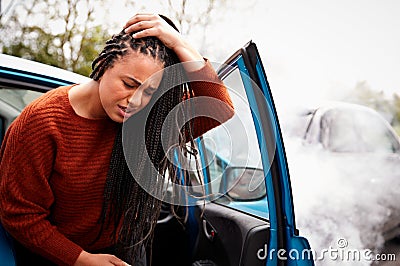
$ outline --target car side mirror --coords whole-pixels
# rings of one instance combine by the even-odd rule
[[[266,196],[266,190],[264,172],[263,170],[258,168],[242,167],[238,167],[227,167],[225,170],[225,175],[222,181],[221,187],[223,191],[230,198],[235,201],[252,201],[260,199]]]

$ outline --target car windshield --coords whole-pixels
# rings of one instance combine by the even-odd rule
[[[0,87],[0,100],[7,103],[15,108],[19,111],[22,111],[23,108],[32,101],[44,93],[29,90],[21,89],[14,89],[4,88]]]
[[[389,153],[397,152],[400,148],[399,143],[396,138],[381,117],[374,113],[361,110],[349,110],[333,109],[326,112],[321,119],[321,139],[323,144],[333,151],[338,152],[366,152]]]

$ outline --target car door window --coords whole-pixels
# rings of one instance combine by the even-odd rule
[[[28,104],[38,97],[44,93],[31,90],[17,88],[7,87],[0,87],[0,120],[1,118],[0,127],[0,143],[1,143],[8,128],[13,121]]]
[[[242,211],[268,219],[268,208],[267,203],[265,181],[259,146],[258,145],[256,130],[253,119],[251,107],[248,101],[242,79],[242,74],[237,67],[224,79],[224,83],[227,87],[235,109],[235,115],[229,120],[223,124],[209,131],[202,136],[202,147],[201,151],[208,170],[207,173],[209,178],[210,190],[208,193],[213,195],[217,202]]]
[[[44,93],[35,91],[23,89],[1,88],[0,89],[0,100],[10,105],[16,109],[20,111],[27,105],[35,99],[42,95]]]
[[[0,144],[2,143],[4,136],[5,131],[4,128],[4,118],[0,116]]]

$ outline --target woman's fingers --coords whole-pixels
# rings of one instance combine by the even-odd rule
[[[120,259],[114,256],[110,259],[110,263],[111,263],[115,266],[127,266],[130,265],[126,263]]]
[[[96,266],[100,265],[127,266],[125,262],[114,255],[108,254],[92,254],[85,251],[82,251],[74,265],[75,266]]]
[[[156,21],[139,21],[126,28],[125,31],[126,33],[139,32],[137,31],[145,30],[150,28],[157,27],[158,22]]]
[[[168,40],[168,37],[163,35],[171,31],[172,27],[162,21],[162,20],[159,16],[145,15],[136,15],[130,20],[129,25],[125,30],[126,33],[131,33],[136,32],[132,36],[135,38],[141,38],[151,36],[158,37],[161,41],[165,40],[165,36]]]
[[[129,34],[135,32],[132,36],[137,39],[152,36],[158,38],[167,47],[173,50],[176,54],[181,62],[194,61],[199,61],[204,62],[203,58],[199,52],[191,45],[183,39],[179,32],[174,29],[170,24],[158,15],[152,14],[137,14],[128,20],[125,26],[125,32]]]
[[[155,21],[161,19],[158,15],[150,14],[136,14],[136,15],[129,19],[125,25],[124,27],[126,33],[130,33],[134,31],[135,31],[135,27],[132,27],[132,25],[134,25],[140,22],[144,22]]]
[[[141,30],[140,31],[132,35],[132,37],[137,39],[146,37],[151,36],[159,37],[157,36],[159,35],[158,32],[159,30],[155,28],[151,28],[147,29]]]
[[[125,30],[126,33],[130,33],[135,32],[132,36],[135,38],[142,38],[151,36],[156,37],[164,43],[168,48],[173,49],[182,42],[182,38],[178,32],[158,15],[144,14],[138,14],[133,17],[126,23],[127,27]]]
[[[128,264],[122,260],[117,257],[113,255],[110,255],[109,261],[112,265],[117,266],[127,266],[130,264]]]

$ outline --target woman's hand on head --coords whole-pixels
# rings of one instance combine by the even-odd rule
[[[157,38],[164,43],[164,45],[173,50],[177,55],[181,62],[194,61],[200,61],[204,66],[204,62],[203,58],[198,51],[182,38],[181,34],[177,31],[162,18],[158,15],[154,14],[137,14],[131,18],[127,22],[124,27],[126,33],[130,33],[135,32],[132,36],[135,38],[141,38],[148,37],[152,36]]]
[[[85,251],[82,251],[74,265],[75,266],[128,266],[125,262],[113,255],[107,254],[92,254]]]
[[[179,32],[178,32],[163,19],[159,15],[153,14],[137,14],[131,18],[127,22],[124,27],[126,33],[130,33],[135,32],[133,35],[134,38],[140,38],[152,36],[156,37],[162,41],[168,48],[173,49],[182,45],[183,45],[183,41]]]

